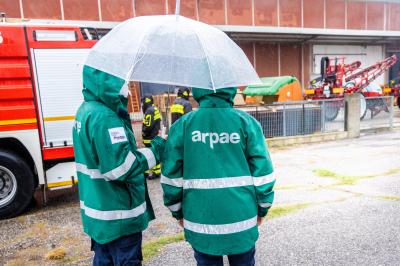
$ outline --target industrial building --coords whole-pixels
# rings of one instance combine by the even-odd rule
[[[181,15],[214,25],[225,32],[240,45],[261,77],[266,76],[295,75],[306,88],[308,81],[319,73],[319,63],[322,56],[345,56],[348,63],[357,60],[361,61],[361,67],[365,67],[394,53],[400,54],[400,1],[396,0],[386,1],[374,0],[181,0]],[[109,28],[126,19],[137,16],[148,15],[173,14],[175,10],[175,1],[171,0],[19,0],[0,0],[0,12],[4,12],[8,20],[37,20],[49,22],[61,20],[65,23],[80,23],[98,28]],[[378,79],[379,84],[398,76],[400,62],[390,70],[389,74]]]

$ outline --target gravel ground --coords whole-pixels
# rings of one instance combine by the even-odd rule
[[[386,265],[394,265],[400,261],[400,217],[400,131],[373,135],[365,135],[358,139],[299,146],[289,148],[273,149],[271,153],[276,171],[277,183],[275,206],[282,206],[305,203],[311,204],[306,208],[268,221],[262,225],[259,240],[257,244],[257,261],[258,265]],[[0,221],[0,265],[90,265],[92,257],[88,238],[82,231],[79,214],[78,200],[75,193],[59,195],[50,195],[49,205],[45,208],[33,208],[27,213],[17,218]],[[171,218],[169,212],[162,204],[162,193],[158,180],[149,182],[149,189],[157,217],[144,233],[144,242],[166,235],[173,235],[181,231],[175,220]],[[195,265],[191,248],[185,241],[166,245],[162,252],[150,260],[146,265]],[[325,169],[339,174],[355,176],[375,175],[375,178],[363,179],[350,186],[337,186],[338,180],[326,177],[320,177],[312,172],[316,169]],[[65,250],[66,255],[62,260],[45,260],[45,256],[50,250],[60,247]]]

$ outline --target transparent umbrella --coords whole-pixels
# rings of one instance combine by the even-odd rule
[[[219,88],[248,85],[261,83],[259,78],[243,51],[223,32],[212,26],[177,15],[165,15],[163,16],[145,16],[133,18],[119,24],[98,42],[91,50],[85,64],[89,66],[119,77],[128,81],[135,81],[203,88],[215,90]]]

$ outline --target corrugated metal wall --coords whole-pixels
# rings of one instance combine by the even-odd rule
[[[185,16],[212,24],[271,26],[317,28],[352,29],[389,30],[400,30],[400,3],[393,1],[333,0],[181,0],[181,14]],[[0,11],[6,12],[8,17],[17,18],[48,19],[121,21],[134,16],[162,14],[173,14],[175,9],[175,0],[48,0],[0,0]]]

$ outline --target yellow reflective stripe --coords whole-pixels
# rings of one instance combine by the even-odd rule
[[[4,120],[0,121],[0,126],[5,125],[10,125],[27,124],[35,123],[37,122],[36,118],[31,118],[33,119],[24,119],[8,120]]]
[[[44,120],[45,122],[54,121],[72,120],[76,119],[75,118],[75,116],[59,116],[57,117],[45,117]]]
[[[143,139],[143,143],[146,144],[150,144],[151,142],[151,140]]]
[[[74,182],[70,181],[56,182],[52,183],[48,183],[47,186],[49,188],[59,187],[68,186],[75,184],[79,183],[78,182],[77,178],[76,180],[75,178]]]
[[[171,106],[171,113],[177,113],[184,114],[184,106],[182,105],[175,104]]]
[[[11,125],[26,124],[35,123],[37,122],[36,118],[32,118],[30,119],[24,119],[8,120],[4,120],[0,121],[0,125]],[[46,122],[55,121],[74,120],[75,118],[75,116],[60,116],[56,117],[45,117],[44,120]]]
[[[154,114],[154,120],[156,120],[160,119],[161,115],[160,117],[160,113],[158,109],[156,108],[155,107]]]
[[[149,115],[146,115],[143,121],[143,124],[146,126],[150,126],[152,121],[151,114],[147,114]]]

